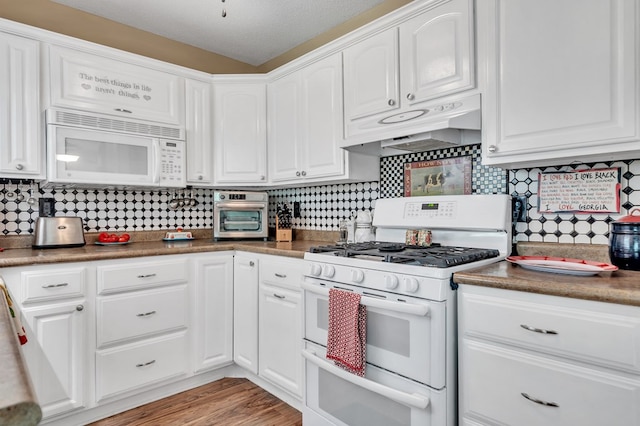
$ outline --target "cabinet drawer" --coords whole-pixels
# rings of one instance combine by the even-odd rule
[[[187,286],[183,285],[176,287],[171,287],[146,291],[97,298],[97,343],[99,347],[112,343],[128,339],[176,329],[187,326],[188,298]]]
[[[518,293],[501,290],[500,297],[491,289],[481,289],[482,294],[469,293],[465,288],[459,295],[460,330],[464,330],[465,336],[487,339],[595,364],[636,372],[640,372],[640,309],[632,307],[524,293]]]
[[[55,271],[47,270],[22,272],[22,280],[24,292],[23,302],[29,302],[62,298],[79,297],[84,295],[85,268],[77,268]]]
[[[187,332],[179,334],[156,339],[137,344],[108,350],[98,351],[96,355],[96,397],[99,401],[125,391],[137,388],[187,373],[189,360]]]
[[[640,420],[640,381],[623,373],[619,375],[588,369],[522,352],[503,349],[497,346],[471,341],[464,341],[461,348],[461,417],[483,424],[493,424],[527,426],[557,426],[638,425]],[[462,424],[478,424],[471,421],[461,421]],[[542,405],[543,401],[557,406]]]
[[[122,291],[138,289],[148,287],[186,282],[188,278],[187,260],[182,259],[160,262],[156,261],[152,262],[137,262],[123,265],[105,266],[98,267],[97,271],[98,277],[98,294],[104,294]]]
[[[261,262],[260,267],[260,281],[276,285],[292,287],[299,290],[302,281],[303,273],[303,262],[294,260],[287,261],[287,260],[275,258],[269,258],[268,261]]]

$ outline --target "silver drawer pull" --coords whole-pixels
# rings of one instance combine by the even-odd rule
[[[142,279],[144,278],[155,277],[156,275],[155,273],[151,273],[153,274],[139,275],[136,277]]]
[[[285,278],[288,276],[284,274],[275,273],[275,276],[279,278]]]
[[[144,313],[140,313],[135,316],[139,317],[144,317],[149,316],[157,313],[156,312],[155,310],[153,311],[152,311]]]
[[[558,403],[552,402],[548,402],[532,397],[527,394],[523,392],[520,394],[525,398],[535,403],[546,406],[553,407],[559,407]]]
[[[529,331],[535,332],[543,334],[551,334],[556,335],[559,333],[553,330],[549,330],[541,329],[529,326],[525,324],[521,324],[520,326],[525,329]]]
[[[64,287],[70,285],[67,283],[58,283],[60,284],[55,284],[43,285],[42,288],[51,288]]]
[[[285,299],[285,296],[276,294],[275,292],[273,295],[273,296],[279,299]]]
[[[142,363],[136,364],[136,367],[141,368],[139,367],[144,367],[155,363],[157,361],[155,360],[151,360],[151,361],[144,363]]]

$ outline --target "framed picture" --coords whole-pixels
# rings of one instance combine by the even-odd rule
[[[459,157],[427,161],[411,162],[405,163],[404,168],[404,196],[455,195],[472,193],[472,160],[471,156]]]

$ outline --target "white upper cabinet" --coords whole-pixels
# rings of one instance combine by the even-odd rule
[[[43,178],[45,174],[43,164],[43,153],[39,99],[39,41],[3,33],[0,33],[0,176],[9,178],[22,177],[32,179]]]
[[[263,80],[252,82],[248,79],[243,82],[215,82],[214,87],[214,111],[213,109],[215,184],[266,184],[266,85]]]
[[[473,7],[471,0],[451,0],[435,5],[431,2],[426,10],[399,24],[370,36],[343,50],[344,68],[345,134],[347,139],[353,138],[358,139],[363,135],[379,135],[381,130],[387,130],[391,127],[402,127],[411,126],[412,110],[408,115],[386,123],[379,123],[382,119],[414,109],[430,107],[427,102],[448,95],[475,88],[474,58]]]
[[[527,167],[541,165],[566,164],[570,162],[632,158],[640,157],[640,89],[639,85],[640,7],[637,1],[615,0],[504,1],[484,0],[477,3],[478,33],[479,80],[483,90],[483,164],[509,167]]]
[[[378,178],[378,173],[372,173],[372,169],[379,170],[378,160],[371,157],[348,153],[341,149],[343,123],[342,58],[338,52],[300,68],[269,84],[269,174],[271,183],[312,183],[342,180],[374,180]],[[353,166],[358,161],[358,167]]]
[[[212,118],[212,87],[210,82],[190,79],[186,79],[185,83],[186,107],[186,125],[187,157],[187,184],[199,186],[213,184],[213,147]]]
[[[135,64],[95,54],[91,54],[60,46],[49,45],[49,100],[51,106],[64,107],[119,116],[124,118],[137,119],[175,125],[184,125],[184,82],[182,77],[153,69],[139,64]]]

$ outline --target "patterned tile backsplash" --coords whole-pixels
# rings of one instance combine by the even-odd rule
[[[340,219],[347,218],[352,211],[373,210],[377,199],[403,196],[403,171],[405,163],[468,156],[472,158],[472,193],[505,193],[527,197],[527,222],[516,223],[515,236],[518,241],[607,244],[608,240],[609,223],[626,214],[635,206],[640,206],[640,160],[634,160],[542,168],[505,170],[482,165],[479,144],[427,152],[380,158],[380,181],[315,186],[269,190],[269,226],[275,226],[275,212],[277,202],[287,202],[293,210],[294,201],[300,203],[301,217],[293,220],[294,228],[312,230],[337,230]],[[113,231],[136,231],[173,229],[179,226],[192,229],[208,229],[213,227],[213,189],[193,189],[197,205],[171,210],[168,202],[174,198],[183,198],[182,191],[150,190],[37,189],[35,198],[54,198],[57,215],[83,217],[86,232]],[[620,214],[584,214],[574,213],[538,214],[538,172],[569,171],[588,168],[619,167],[621,171],[621,200],[622,210]],[[29,182],[0,181],[0,199],[2,203],[0,229],[3,235],[28,235],[32,233],[38,213],[38,203],[29,204]],[[190,190],[183,196],[190,199]]]

